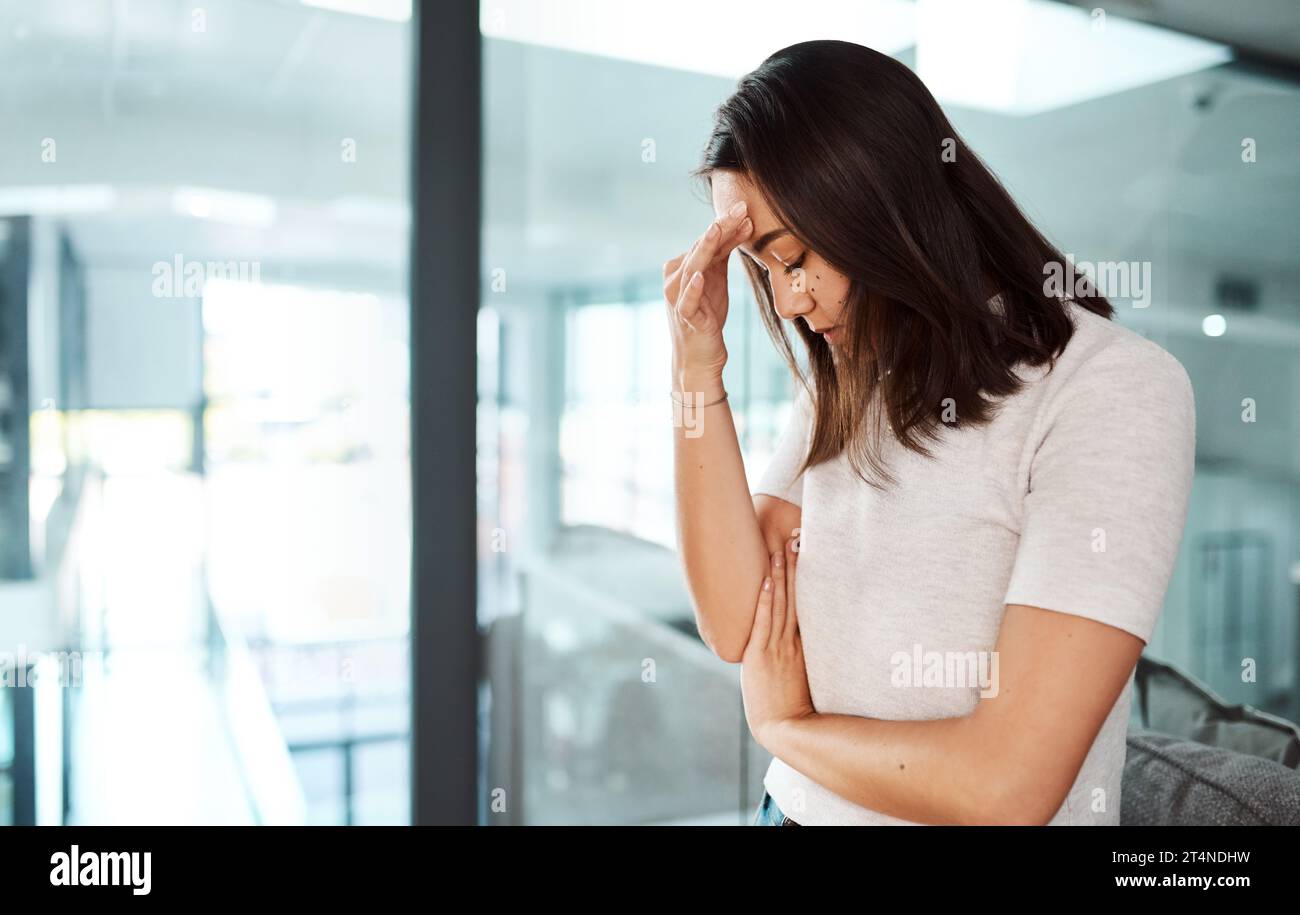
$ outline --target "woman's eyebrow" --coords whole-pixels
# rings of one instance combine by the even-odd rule
[[[761,255],[766,246],[778,238],[791,234],[790,230],[785,228],[778,228],[768,232],[761,236],[753,243],[752,250],[755,255]]]

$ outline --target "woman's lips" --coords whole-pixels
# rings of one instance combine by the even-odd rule
[[[839,325],[835,325],[820,331],[819,331],[827,342],[831,344],[839,344],[842,333],[842,327]]]

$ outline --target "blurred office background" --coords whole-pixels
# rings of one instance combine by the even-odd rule
[[[415,34],[409,2],[216,0],[199,5],[161,0],[0,2],[0,667],[41,676],[0,690],[0,823],[408,823],[411,775],[410,162]],[[776,3],[484,2],[481,6],[483,192],[477,360],[478,620],[481,636],[479,819],[484,823],[741,823],[758,800],[767,757],[746,736],[737,670],[713,657],[697,638],[674,549],[668,371],[660,267],[708,224],[712,207],[688,178],[708,134],[712,110],[767,53],[805,38],[837,37],[869,44],[917,68],[962,132],[1055,242],[1079,261],[1150,262],[1150,306],[1115,297],[1119,320],[1173,352],[1192,375],[1198,402],[1198,465],[1188,528],[1151,655],[1178,665],[1230,700],[1300,719],[1300,226],[1300,15],[1287,0],[1094,5],[1042,1],[806,3],[794,19]],[[791,385],[736,270],[727,380],[752,480],[761,471],[788,416]],[[420,270],[455,269],[433,250],[418,252]]]

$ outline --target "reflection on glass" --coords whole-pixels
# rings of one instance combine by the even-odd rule
[[[0,4],[0,48],[8,65],[7,135],[31,138],[0,176],[0,576],[0,650],[79,651],[93,674],[78,686],[37,697],[36,728],[17,735],[20,747],[34,747],[39,810],[19,810],[19,819],[77,823],[403,823],[409,818],[407,639],[410,534],[407,309],[410,5],[394,4],[374,17],[365,5],[214,1],[197,8],[153,4],[93,6],[60,0],[40,5]],[[15,811],[11,768],[0,768],[0,811]],[[48,736],[67,724],[68,751],[46,761]],[[47,798],[67,767],[68,791]]]
[[[691,243],[713,215],[706,196],[686,178],[698,162],[712,110],[764,55],[810,35],[765,34],[761,14],[735,30],[727,51],[753,48],[745,62],[689,45],[659,48],[652,23],[618,22],[581,4],[555,4],[547,18],[510,2],[483,12],[486,139],[483,321],[480,325],[479,433],[480,621],[489,636],[483,823],[746,822],[757,802],[766,759],[745,733],[736,669],[715,659],[698,639],[674,551],[668,352],[659,266]],[[1300,571],[1300,466],[1293,398],[1300,322],[1286,290],[1298,236],[1277,177],[1295,165],[1288,152],[1270,165],[1248,160],[1244,137],[1290,149],[1279,128],[1300,106],[1298,87],[1230,64],[1224,46],[1109,16],[1100,28],[1087,11],[1049,3],[1015,4],[1017,22],[989,38],[1014,43],[1008,70],[954,83],[939,50],[972,44],[972,25],[906,4],[881,3],[850,12],[837,6],[816,17],[819,32],[867,42],[864,30],[880,35],[887,51],[928,73],[956,125],[1045,230],[1079,261],[1145,263],[1147,288],[1113,298],[1121,321],[1169,349],[1189,371],[1198,396],[1198,469],[1184,545],[1149,654],[1177,665],[1227,697],[1295,719],[1300,716]],[[733,269],[726,383],[751,481],[762,471],[789,415],[791,380],[764,332],[740,269]],[[1126,56],[1124,68],[1096,66],[1097,54]]]

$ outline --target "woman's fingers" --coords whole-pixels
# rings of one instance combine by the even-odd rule
[[[747,215],[739,220],[729,234],[724,237],[715,258],[715,264],[722,264],[736,247],[743,242],[752,234],[753,228],[752,221]]]
[[[681,296],[683,281],[683,266],[689,260],[701,240],[697,237],[685,251],[664,263],[664,280],[663,289],[666,302],[670,310],[675,311]]]
[[[770,559],[771,571],[774,592],[772,615],[772,635],[774,640],[778,640],[783,637],[786,625],[787,601],[785,558],[782,550],[772,552]]]
[[[676,309],[677,316],[694,330],[699,331],[705,331],[709,330],[708,324],[709,314],[703,307],[704,303],[704,284],[702,275],[697,273],[684,284]]]
[[[747,216],[743,216],[736,220],[731,220],[730,228],[723,228],[716,241],[712,256],[707,265],[700,270],[707,275],[711,272],[725,277],[725,269],[731,252],[751,235],[753,227],[752,220]]]
[[[681,265],[683,277],[689,278],[695,272],[705,272],[718,261],[730,253],[733,248],[743,240],[740,230],[746,226],[745,233],[752,230],[752,222],[748,219],[743,203],[739,203],[728,214],[712,222],[707,230],[697,241]]]
[[[737,220],[715,220],[706,232],[695,239],[687,250],[665,262],[663,268],[665,298],[670,306],[679,300],[684,280],[688,280],[694,272],[706,273],[724,264],[731,251],[752,233],[752,221],[746,215]],[[709,232],[725,224],[731,225],[729,229],[721,229],[713,246],[712,255],[707,252],[701,253],[701,248],[709,238]]]
[[[766,576],[760,588],[758,600],[756,606],[755,616],[748,647],[757,650],[762,651],[766,649],[771,630],[771,613],[774,592],[772,579]]]
[[[784,547],[786,571],[785,579],[787,584],[785,629],[784,636],[788,638],[796,637],[798,633],[798,626],[795,593],[795,579],[798,555],[796,547],[797,543],[795,537],[787,540]]]

